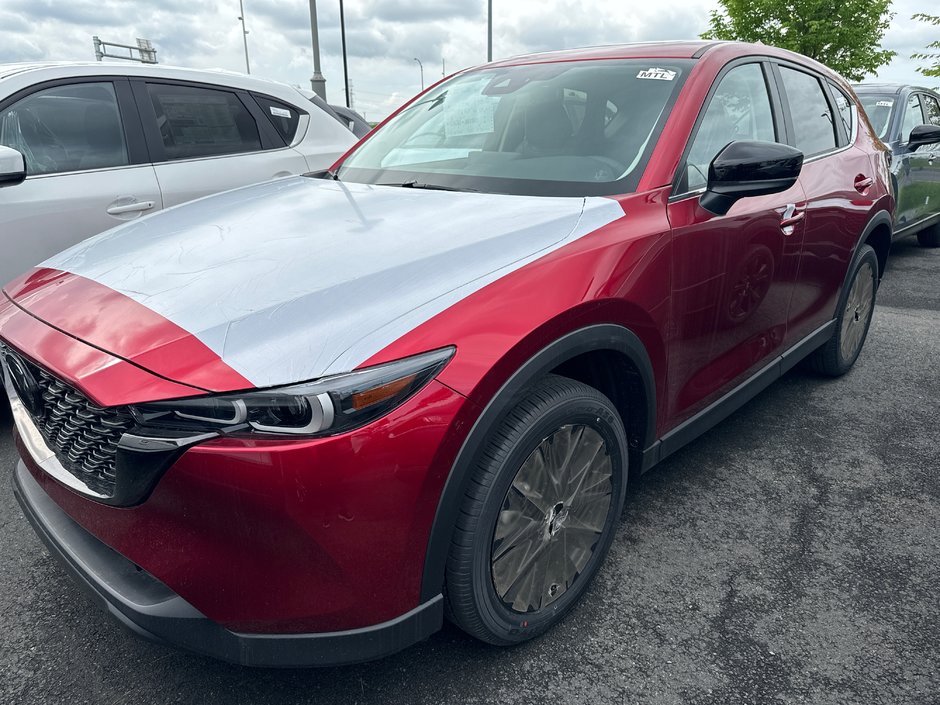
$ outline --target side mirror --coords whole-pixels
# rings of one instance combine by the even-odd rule
[[[913,128],[909,136],[908,145],[912,149],[923,145],[932,144],[940,142],[940,126],[923,124]]]
[[[19,152],[6,146],[0,145],[0,187],[15,185],[22,182],[26,177],[25,157]]]
[[[742,198],[782,192],[793,186],[799,176],[803,161],[802,152],[790,146],[774,142],[752,141],[734,141],[723,148],[710,164],[706,190],[700,200],[701,207],[717,215],[725,215],[736,201]]]

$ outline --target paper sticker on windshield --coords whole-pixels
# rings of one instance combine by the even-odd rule
[[[876,107],[887,107],[889,108],[893,106],[893,101],[889,100],[881,100],[876,103]]]
[[[498,96],[481,95],[481,86],[479,82],[467,84],[459,84],[448,89],[446,98],[443,104],[444,112],[445,132],[448,137],[484,134],[493,132],[495,125],[495,114],[499,101]]]
[[[290,110],[285,109],[271,106],[270,111],[273,116],[278,117],[290,119],[292,117]]]
[[[676,76],[678,72],[661,68],[648,68],[650,69],[641,70],[636,77],[638,79],[646,79],[672,81]]]

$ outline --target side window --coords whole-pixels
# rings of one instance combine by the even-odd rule
[[[923,98],[924,102],[923,104],[925,113],[930,124],[940,126],[940,101],[935,97],[931,95],[924,95]]]
[[[776,137],[770,101],[763,71],[759,63],[750,63],[731,69],[720,81],[703,116],[690,148],[686,162],[686,190],[694,190],[706,186],[709,165],[717,154],[730,142],[740,140],[776,141]]]
[[[176,85],[147,84],[167,158],[171,160],[259,151],[262,147],[259,131],[254,119],[236,95],[228,91]]]
[[[20,100],[0,113],[0,144],[17,150],[24,154],[28,175],[59,173],[122,166],[129,163],[122,122],[112,82],[96,82],[64,85],[38,91]]]
[[[294,140],[299,122],[300,112],[294,107],[267,97],[255,94],[254,98],[287,145],[291,144]]]
[[[794,129],[796,146],[807,158],[836,148],[835,126],[828,101],[817,78],[801,71],[781,66],[780,73],[789,106]]]
[[[846,140],[850,141],[853,134],[855,115],[854,110],[855,106],[854,103],[836,84],[829,82],[831,92],[834,97],[837,109],[837,113],[842,125],[846,136]]]
[[[925,123],[920,100],[918,94],[912,94],[909,99],[905,111],[901,129],[901,142],[907,142],[913,128]]]

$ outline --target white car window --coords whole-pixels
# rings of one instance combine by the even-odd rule
[[[113,86],[109,81],[63,85],[39,91],[20,100],[0,113],[0,144],[20,151],[25,157],[28,175],[59,173],[128,165],[129,161],[122,123]]]
[[[236,94],[226,91],[178,85],[153,83],[147,86],[151,98],[166,156],[170,160],[260,151],[262,145],[257,123]]]

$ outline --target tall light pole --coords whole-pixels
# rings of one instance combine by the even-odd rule
[[[243,6],[243,0],[239,0],[240,10],[240,16],[237,18],[241,21],[243,37],[246,68],[246,73],[250,75],[250,69],[248,49],[247,39],[248,31],[246,28],[245,17]]]
[[[487,61],[492,62],[492,49],[493,27],[493,19],[492,0],[488,0],[488,18],[487,41]]]
[[[345,23],[344,14],[344,4],[343,0],[339,0],[341,31],[342,48],[344,72],[345,100],[347,108],[351,108],[348,67],[346,41]]]
[[[418,58],[414,58],[414,62],[415,61],[419,64],[421,80],[421,90],[423,93],[424,89],[423,66],[422,62],[418,59]]]
[[[309,0],[312,41],[314,68],[314,72],[311,78],[311,88],[319,97],[326,101],[326,89],[325,85],[326,81],[321,72],[317,13],[316,4],[316,0]]]

